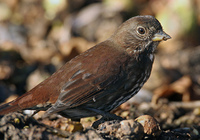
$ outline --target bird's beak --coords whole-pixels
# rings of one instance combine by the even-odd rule
[[[152,41],[160,41],[164,40],[165,41],[171,38],[170,36],[163,31],[161,32],[159,32],[155,34],[154,35],[152,39]]]

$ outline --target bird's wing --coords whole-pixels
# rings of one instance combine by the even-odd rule
[[[80,105],[85,103],[89,101],[96,100],[104,96],[107,94],[111,93],[107,91],[110,85],[112,85],[121,78],[123,77],[123,70],[122,66],[126,58],[127,57],[123,54],[116,57],[112,57],[118,52],[113,51],[111,55],[110,56],[102,55],[100,59],[96,57],[92,58],[87,62],[79,61],[79,67],[76,67],[76,70],[73,70],[73,74],[72,75],[64,85],[61,90],[60,94],[56,102],[53,106],[49,111],[52,110],[54,113],[57,110],[65,108],[72,108]],[[88,66],[82,65],[80,65],[80,62],[87,65]],[[103,92],[106,90],[107,92]],[[80,58],[76,58],[79,59],[80,61]],[[105,50],[108,51],[110,50]],[[102,54],[104,53],[103,51]]]
[[[62,89],[57,101],[60,105],[63,105],[70,108],[78,106],[87,102],[94,99],[94,100],[100,98],[105,95],[102,94],[104,90],[106,90],[108,86],[119,80],[120,76],[120,67],[119,65],[114,68],[107,65],[109,65],[109,61],[107,64],[105,62],[103,68],[102,67],[98,69],[98,72],[94,73],[87,72],[87,70],[81,69],[75,72],[72,77],[68,82],[66,82]],[[109,70],[107,69],[106,70],[106,66],[108,69],[109,66]]]
[[[99,92],[100,93],[103,89],[104,91],[106,87],[117,79],[117,78],[114,74],[110,75],[109,74],[103,75],[95,75],[91,74],[91,78],[87,80],[87,79],[80,78],[78,79],[74,79],[74,81],[69,81],[66,85],[62,90],[61,92],[58,100],[63,103],[65,104],[65,106],[71,107],[75,107],[85,103],[86,102],[93,99],[94,97],[97,98]]]

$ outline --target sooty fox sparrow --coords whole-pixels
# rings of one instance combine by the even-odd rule
[[[100,43],[83,53],[72,59],[51,76],[31,90],[15,100],[0,106],[0,115],[25,109],[42,110],[47,110],[46,115],[57,113],[65,117],[77,120],[81,118],[90,116],[101,115],[108,118],[115,119],[115,115],[109,113],[109,112],[128,100],[137,93],[150,76],[152,66],[154,59],[154,52],[160,41],[172,38],[164,32],[159,21],[152,16],[136,16],[124,22],[112,36],[105,41]]]

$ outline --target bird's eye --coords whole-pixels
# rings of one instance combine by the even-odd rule
[[[137,31],[138,31],[139,34],[145,34],[145,29],[142,27],[138,27]]]

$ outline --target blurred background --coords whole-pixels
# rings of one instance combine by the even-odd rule
[[[21,95],[32,88],[45,79],[72,58],[98,43],[108,38],[117,28],[121,23],[130,18],[137,15],[153,15],[160,21],[163,26],[164,31],[172,37],[169,41],[160,43],[157,53],[150,80],[145,85],[136,98],[142,99],[136,101],[151,101],[156,104],[160,98],[165,98],[171,101],[188,101],[200,99],[200,8],[200,0],[107,0],[1,0],[0,3],[0,102],[7,102]]]

